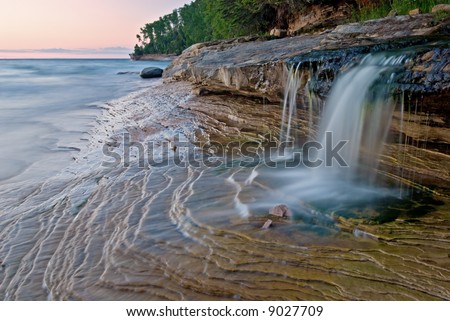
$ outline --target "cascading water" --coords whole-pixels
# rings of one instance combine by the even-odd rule
[[[280,142],[292,141],[293,138],[291,133],[293,121],[297,115],[297,94],[301,84],[301,81],[303,77],[303,72],[299,77],[299,70],[300,64],[296,66],[291,66],[288,75],[288,79],[287,84],[285,90],[285,97],[283,105],[282,121],[281,125],[280,136]]]
[[[370,169],[376,168],[379,156],[382,150],[390,125],[394,108],[391,93],[391,87],[395,78],[395,72],[406,60],[406,56],[399,56],[367,55],[358,66],[352,69],[340,77],[333,88],[327,101],[320,125],[318,140],[324,146],[328,145],[327,138],[331,137],[335,143],[343,141],[347,142],[340,152],[340,154],[347,165],[341,166],[335,164],[327,164],[329,168],[325,168],[327,174],[344,174],[347,179],[355,179],[362,165]],[[320,159],[325,160],[327,150],[323,149],[319,155]]]
[[[333,87],[325,105],[325,111],[321,118],[318,135],[313,138],[323,146],[317,156],[324,163],[320,167],[322,171],[326,171],[327,175],[332,173],[339,175],[344,174],[349,179],[353,179],[362,165],[366,167],[375,168],[387,134],[391,120],[394,107],[391,94],[391,87],[395,79],[395,73],[399,67],[403,65],[406,60],[406,56],[387,56],[378,54],[366,56],[357,67],[353,68],[341,76]],[[290,68],[288,80],[285,92],[280,139],[284,141],[292,139],[292,124],[296,117],[297,97],[303,75],[299,64]],[[326,162],[327,156],[326,146],[330,144],[329,137],[334,143],[346,142],[345,146],[340,150],[340,154],[346,165]],[[312,118],[310,114],[309,125],[312,126]]]
[[[407,56],[367,55],[361,62],[338,77],[333,86],[324,108],[318,128],[318,133],[312,139],[323,146],[316,154],[307,156],[311,160],[321,160],[323,164],[312,169],[305,166],[284,169],[268,174],[271,180],[280,182],[274,197],[270,201],[285,203],[295,209],[300,207],[298,214],[305,218],[304,204],[310,204],[316,207],[321,207],[324,212],[331,212],[346,208],[357,202],[368,202],[393,195],[393,191],[383,187],[377,187],[373,184],[380,155],[390,127],[395,104],[392,98],[391,90],[396,78],[396,74],[406,61]],[[292,139],[292,128],[296,113],[298,92],[301,88],[303,66],[295,65],[290,69],[283,112],[281,131],[281,139]],[[327,155],[340,142],[347,142],[338,152],[346,164],[339,164]],[[309,125],[313,126],[310,115]],[[270,206],[268,201],[262,206]],[[311,114],[310,110],[305,114]]]

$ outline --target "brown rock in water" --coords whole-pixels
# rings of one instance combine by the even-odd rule
[[[434,55],[433,51],[430,51],[421,56],[421,60],[422,60],[426,62],[427,62],[431,61]]]
[[[270,210],[269,213],[271,215],[282,217],[292,217],[292,212],[288,207],[287,205],[281,204],[279,205],[277,205]]]
[[[421,11],[418,7],[417,9],[411,10],[409,11],[409,15],[416,15],[421,13]]]
[[[450,12],[450,4],[439,4],[435,6],[432,9],[432,13],[436,13],[440,11],[445,11]]]
[[[269,219],[269,221],[268,219],[264,225],[263,225],[262,229],[266,230],[270,228],[272,225],[273,221]]]

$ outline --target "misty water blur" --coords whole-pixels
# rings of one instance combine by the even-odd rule
[[[127,59],[56,59],[22,59],[20,60],[0,60],[0,184],[6,180],[20,180],[33,177],[39,179],[56,172],[71,160],[71,152],[77,151],[87,139],[87,132],[99,113],[99,104],[108,100],[122,96],[134,90],[148,86],[151,81],[141,79],[138,74],[143,68],[151,66],[164,68],[168,62],[134,62]]]

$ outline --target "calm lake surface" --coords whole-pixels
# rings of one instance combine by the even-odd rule
[[[147,66],[166,67],[167,62],[135,62],[124,59],[105,60],[45,59],[0,60],[0,127],[2,131],[0,138],[0,184],[6,180],[21,179],[16,176],[35,175],[37,170],[42,177],[42,171],[57,170],[66,163],[71,151],[80,147],[81,140],[99,113],[98,104],[124,95],[134,90],[148,86],[151,81],[141,80],[137,73]]]

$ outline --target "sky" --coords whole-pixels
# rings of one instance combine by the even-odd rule
[[[16,0],[0,0],[0,58],[127,58],[137,41],[135,36],[146,23],[151,22],[181,6],[193,0]]]

